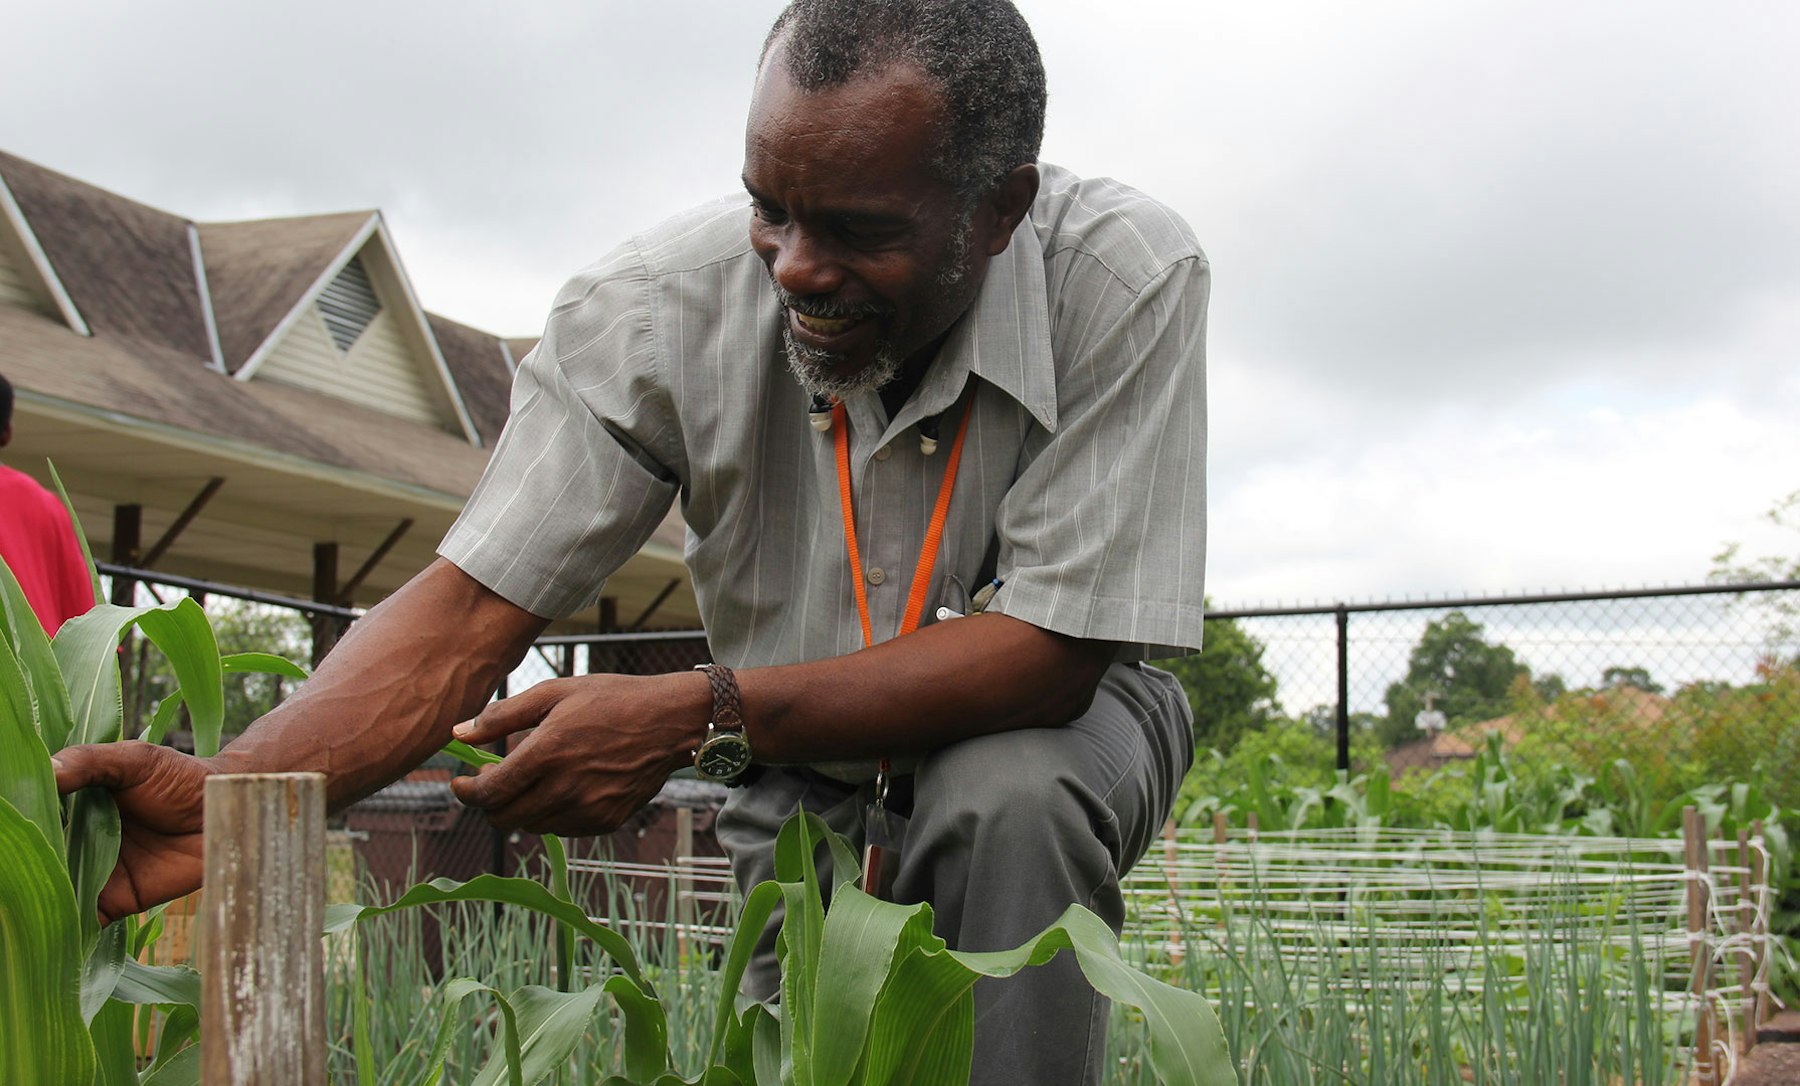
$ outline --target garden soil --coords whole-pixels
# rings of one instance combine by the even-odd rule
[[[1737,1074],[1732,1080],[1732,1086],[1800,1086],[1800,1039],[1800,1013],[1790,1011],[1777,1016],[1765,1025],[1763,1036],[1778,1035],[1782,1040],[1766,1040],[1757,1044],[1749,1054],[1741,1058]]]

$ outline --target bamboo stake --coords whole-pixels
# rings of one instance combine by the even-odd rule
[[[225,775],[208,778],[205,788],[204,872],[207,890],[201,903],[202,1023],[201,1080],[211,1086],[322,1086],[326,1078],[326,1041],[323,930],[325,888],[324,777],[312,773]]]
[[[677,875],[675,882],[675,913],[678,961],[685,970],[688,960],[688,943],[689,933],[695,923],[692,879],[688,877],[694,851],[694,813],[691,808],[680,806],[675,809],[675,835],[674,862]]]
[[[1756,971],[1756,947],[1754,936],[1756,908],[1752,898],[1752,882],[1750,868],[1750,841],[1748,828],[1739,828],[1737,835],[1737,852],[1739,872],[1739,899],[1737,911],[1738,934],[1751,936],[1751,941],[1739,952],[1739,971],[1742,1026],[1738,1050],[1746,1054],[1756,1045],[1756,1004],[1754,982]]]
[[[1172,817],[1165,821],[1163,832],[1164,870],[1169,893],[1170,915],[1174,923],[1169,945],[1170,962],[1174,966],[1180,967],[1185,959],[1185,948],[1183,930],[1183,914],[1181,909],[1177,875],[1178,865],[1177,825]]]
[[[1226,815],[1223,811],[1215,811],[1213,815],[1213,838],[1215,847],[1214,856],[1216,885],[1219,893],[1220,907],[1217,926],[1222,928],[1226,926],[1226,898],[1229,888],[1229,878],[1227,865],[1224,856],[1224,847],[1228,838],[1228,827]]]
[[[1708,993],[1710,986],[1710,951],[1705,929],[1708,901],[1708,889],[1704,876],[1708,869],[1704,822],[1695,807],[1687,806],[1683,810],[1684,861],[1687,872],[1686,896],[1691,974],[1690,991],[1697,999],[1697,1017],[1695,1041],[1695,1075],[1700,1086],[1717,1086],[1716,1060],[1712,1049],[1714,1032],[1713,1009]]]

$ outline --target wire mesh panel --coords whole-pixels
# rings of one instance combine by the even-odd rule
[[[1373,1031],[1382,1016],[1441,1014],[1503,1022],[1517,1015],[1552,1013],[1596,1029],[1591,1045],[1601,1054],[1665,1031],[1727,1066],[1770,974],[1765,944],[1775,900],[1767,879],[1769,848],[1761,837],[1701,843],[1695,851],[1684,841],[1368,828],[1277,833],[1180,831],[1126,880],[1126,942],[1139,960],[1182,973],[1232,1012],[1304,1016],[1323,1006]],[[1572,994],[1572,1004],[1549,1007],[1558,991]],[[1642,1046],[1653,1059],[1661,1041]]]

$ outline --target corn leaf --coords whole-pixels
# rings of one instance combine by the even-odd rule
[[[168,693],[159,703],[150,723],[138,738],[147,743],[161,744],[178,715],[180,708],[185,702],[185,696],[179,688]]]
[[[135,624],[167,657],[192,718],[197,755],[208,756],[217,753],[223,718],[223,669],[211,627],[198,603],[188,597],[166,605],[127,608],[104,603],[64,624],[52,645],[67,686],[74,727],[70,742],[85,743],[109,742],[120,737],[119,675],[115,650],[123,633]]]
[[[73,891],[64,864],[39,829],[10,803],[0,799],[0,879],[0,1038],[0,1083],[90,1083],[97,1063],[93,1045],[80,1011],[80,939]]]
[[[736,997],[758,941],[783,897],[781,887],[776,882],[764,882],[753,888],[745,898],[739,914],[739,921],[728,946],[719,986],[719,1003],[711,1045],[706,1061],[709,1065],[717,1065],[723,1055],[725,1063],[748,1081],[755,1081],[751,1060],[751,1047],[756,1015],[748,1013],[741,1017],[736,1011]],[[752,1004],[752,1013],[760,1008],[761,1004]]]
[[[91,1021],[90,1034],[96,1050],[97,1065],[93,1086],[139,1086],[133,1035],[133,1014],[130,1005],[109,1001]]]
[[[519,1078],[512,1081],[534,1086],[547,1078],[561,1066],[589,1029],[603,993],[604,985],[596,985],[574,992],[562,992],[539,986],[526,986],[512,993],[507,1002],[511,1005],[516,1023]],[[503,1072],[510,1074],[511,1050],[509,1046],[504,1062],[497,1051],[474,1081],[475,1086],[497,1086]],[[667,1066],[666,1053],[657,1064],[657,1071]]]
[[[222,670],[227,673],[273,674],[302,681],[308,678],[309,674],[303,667],[279,655],[259,652],[242,652],[221,656]]]
[[[200,1047],[196,1044],[182,1049],[170,1059],[157,1065],[142,1081],[141,1086],[199,1086],[200,1064]]]
[[[129,1004],[182,1005],[197,1008],[200,1002],[201,984],[200,974],[192,968],[181,966],[150,966],[128,958],[124,964],[112,998]]]
[[[39,829],[62,861],[65,857],[60,808],[48,751],[35,724],[29,690],[17,656],[10,642],[0,639],[0,795]]]
[[[118,921],[100,930],[94,944],[84,959],[81,982],[81,1006],[84,1019],[92,1022],[110,999],[123,969],[126,958],[127,931],[125,921]]]
[[[48,637],[40,625],[19,584],[4,561],[0,561],[0,636],[8,642],[19,662],[35,722],[45,746],[53,752],[66,745],[73,726],[67,690]]]
[[[1055,924],[1017,950],[987,953],[943,952],[963,966],[983,976],[1008,976],[1027,965],[1043,964],[1059,949],[1073,950],[1083,974],[1099,993],[1142,1012],[1148,1029],[1151,1063],[1159,1082],[1179,1086],[1237,1086],[1236,1072],[1218,1018],[1204,997],[1154,979],[1128,966],[1120,956],[1115,935],[1096,915],[1078,905],[1071,905]]]
[[[408,908],[452,901],[491,901],[520,906],[571,925],[594,941],[646,990],[650,991],[630,943],[615,932],[589,917],[573,903],[556,897],[541,884],[529,879],[481,875],[462,883],[440,878],[416,885],[390,904],[383,906],[336,904],[327,907],[325,934],[333,934],[365,919]]]
[[[826,918],[820,950],[820,970],[815,997],[819,1007],[828,1011],[814,1021],[813,1054],[813,1079],[817,1086],[845,1086],[857,1070],[870,1029],[870,1017],[899,957],[935,940],[938,948],[944,945],[931,934],[929,913],[923,906],[874,908],[850,904],[850,887],[841,887]]]
[[[92,594],[96,601],[102,599],[101,586],[96,566],[84,531],[69,495],[52,461],[47,460],[46,463],[57,493],[70,519],[74,535],[81,551],[89,576]]]

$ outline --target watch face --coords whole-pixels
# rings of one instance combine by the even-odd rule
[[[751,760],[750,748],[747,740],[741,732],[724,732],[715,734],[707,739],[696,754],[695,767],[700,776],[711,780],[729,782],[741,774],[749,767]]]

